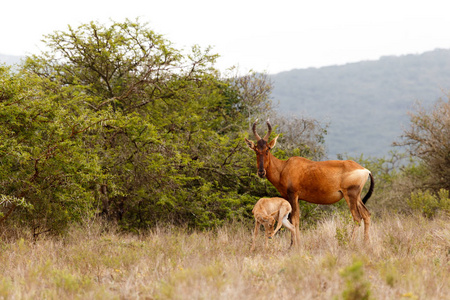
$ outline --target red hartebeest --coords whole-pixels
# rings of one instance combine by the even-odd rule
[[[267,120],[268,132],[262,139],[256,132],[257,120],[252,127],[253,132],[257,140],[256,144],[245,138],[248,147],[255,151],[257,159],[258,176],[262,178],[266,177],[275,187],[283,198],[287,199],[292,207],[291,221],[295,228],[291,242],[293,246],[298,245],[300,239],[299,224],[300,214],[298,200],[301,200],[317,204],[332,204],[344,198],[349,207],[354,220],[358,225],[362,218],[364,222],[364,241],[369,241],[370,214],[365,205],[373,192],[374,182],[371,172],[355,162],[348,160],[344,161],[335,160],[315,162],[301,157],[292,157],[285,161],[277,159],[270,151],[276,144],[278,136],[268,143],[272,129],[269,121]],[[361,201],[361,192],[369,176],[371,181],[369,191]],[[352,241],[355,236],[355,227],[352,234]]]

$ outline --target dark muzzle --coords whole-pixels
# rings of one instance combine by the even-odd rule
[[[266,172],[263,168],[262,170],[258,170],[258,172],[257,173],[260,178],[265,178]]]

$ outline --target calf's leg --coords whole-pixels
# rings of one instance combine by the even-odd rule
[[[252,239],[252,245],[250,251],[254,251],[255,248],[257,235],[259,234],[259,230],[260,224],[258,221],[258,220],[255,219],[255,226]]]

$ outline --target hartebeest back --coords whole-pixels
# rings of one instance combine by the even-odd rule
[[[294,226],[288,221],[288,216],[292,209],[291,206],[287,200],[277,197],[272,198],[262,198],[258,200],[254,207],[252,211],[255,218],[255,228],[254,230],[251,251],[255,250],[256,238],[258,234],[260,226],[263,225],[265,229],[265,247],[267,248],[268,243],[268,239],[272,238],[283,225],[287,228],[294,233],[295,231]],[[277,220],[277,226],[274,231],[274,225]]]
[[[344,197],[357,224],[363,219],[365,228],[364,233],[365,242],[369,240],[370,213],[364,205],[371,195],[374,188],[374,181],[371,172],[357,163],[349,160],[344,161],[335,160],[315,162],[301,157],[292,157],[285,161],[277,159],[270,151],[276,144],[278,136],[269,142],[268,139],[272,130],[271,124],[267,120],[268,132],[262,139],[256,132],[257,120],[252,127],[253,132],[257,140],[257,144],[245,139],[248,146],[255,151],[257,159],[258,176],[262,178],[266,177],[275,187],[283,198],[287,199],[292,207],[291,221],[295,228],[292,238],[292,244],[296,245],[300,242],[299,222],[300,214],[298,200],[319,204],[333,204]],[[371,182],[368,193],[361,201],[361,192],[368,178]],[[355,235],[355,229],[352,235],[352,240]]]

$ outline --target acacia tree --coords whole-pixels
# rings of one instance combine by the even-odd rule
[[[103,212],[119,220],[124,227],[129,228],[151,225],[158,221],[165,220],[202,226],[210,226],[235,215],[242,215],[247,209],[245,202],[253,199],[249,194],[247,167],[251,166],[249,157],[243,154],[243,139],[248,106],[242,105],[244,91],[235,80],[222,80],[213,65],[217,55],[211,55],[208,48],[204,53],[199,47],[193,47],[190,53],[184,55],[161,36],[156,34],[143,25],[129,20],[105,26],[93,22],[65,32],[59,32],[46,36],[46,42],[51,51],[30,58],[24,69],[39,77],[74,89],[83,96],[82,107],[95,113],[108,112],[109,118],[101,123],[97,131],[83,134],[83,144],[97,154],[104,178],[96,183],[96,194],[103,207]],[[268,103],[268,88],[262,83],[256,83],[261,87],[253,89],[258,94],[252,104],[263,107],[262,103]]]
[[[436,191],[442,188],[450,191],[450,98],[446,101],[441,99],[437,101],[433,108],[429,111],[418,105],[415,112],[410,113],[410,128],[406,129],[402,135],[403,141],[395,144],[401,146],[406,146],[412,156],[420,159],[426,167],[429,179],[425,181],[426,186]]]
[[[18,207],[10,221],[20,220],[32,227],[39,223],[38,232],[56,231],[74,220],[100,213],[113,220],[117,220],[123,228],[131,230],[152,226],[158,222],[170,222],[201,227],[213,226],[231,218],[248,215],[257,197],[273,194],[273,188],[254,177],[254,159],[242,140],[247,136],[249,117],[258,117],[271,111],[270,95],[271,83],[260,74],[223,79],[213,66],[217,55],[195,46],[186,54],[172,47],[169,41],[151,31],[146,25],[128,21],[103,25],[94,22],[54,33],[45,37],[49,51],[28,58],[20,73],[5,75],[2,84],[13,91],[2,97],[5,118],[0,121],[1,163],[9,166],[1,171],[2,186],[0,193],[14,198]],[[34,210],[20,203],[22,197],[33,205]],[[16,181],[7,178],[11,173],[18,177]],[[17,159],[18,152],[23,156],[21,161]]]

